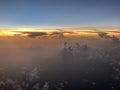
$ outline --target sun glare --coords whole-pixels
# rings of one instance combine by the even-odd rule
[[[19,32],[15,32],[7,30],[3,30],[5,31],[0,31],[0,36],[13,36],[17,34],[22,34]]]

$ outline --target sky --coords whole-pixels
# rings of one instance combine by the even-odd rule
[[[78,27],[97,26],[101,26],[105,27],[112,26],[120,26],[120,0],[0,0],[0,26],[1,28],[5,27],[34,27],[49,28],[68,27]]]

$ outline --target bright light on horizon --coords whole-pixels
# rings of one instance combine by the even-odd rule
[[[22,36],[28,36],[30,31],[30,33],[44,32],[49,35],[53,33],[54,32],[60,32],[64,34],[66,36],[95,36],[100,32],[104,32],[102,31],[106,32],[111,35],[118,35],[116,34],[120,33],[119,31],[119,27],[118,29],[108,28],[102,28],[98,29],[98,27],[96,30],[94,29],[89,28],[91,29],[88,28],[80,28],[74,29],[76,28],[64,29],[46,29],[32,28],[18,28],[14,29],[0,29],[0,36],[13,36],[17,35]]]

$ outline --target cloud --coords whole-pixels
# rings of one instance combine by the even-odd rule
[[[40,36],[45,37],[55,38],[62,39],[60,38],[65,38],[65,35],[63,35],[67,33],[68,34],[77,34],[74,32],[70,31],[66,31],[62,30],[64,31],[58,31],[49,33],[45,32],[21,32],[22,34],[26,34],[27,36],[31,38],[35,38],[39,36],[42,37]]]
[[[31,38],[35,38],[40,36],[41,38],[41,36],[43,37],[47,36],[45,37],[49,37],[54,38],[52,37],[57,38],[64,38],[64,33],[62,32],[54,32],[50,33],[44,32],[22,32],[22,34],[27,34],[27,36]]]
[[[60,38],[58,39],[63,38],[66,36],[64,36],[64,32],[53,32],[48,36],[51,36],[51,38]]]
[[[79,34],[77,32],[71,31],[59,30],[60,31],[53,32],[49,35],[53,37],[51,38],[57,38],[62,39],[60,38],[65,38],[65,34],[69,34],[67,35],[74,34]]]
[[[22,32],[22,34],[29,34],[27,36],[31,38],[35,38],[35,37],[47,35],[47,33],[45,32]]]
[[[110,39],[111,40],[116,43],[119,43],[120,41],[120,39],[117,37],[113,35],[114,36],[109,36],[108,33],[102,32],[98,34],[100,35],[99,36],[102,38]]]
[[[98,34],[100,35],[99,36],[102,38],[109,38],[111,37],[106,34],[108,33],[102,32]]]

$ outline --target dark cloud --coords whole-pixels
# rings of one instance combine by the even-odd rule
[[[24,34],[28,34],[28,37],[34,38],[38,36],[43,36],[48,34],[45,32],[21,32]]]
[[[111,37],[106,34],[108,33],[102,32],[98,34],[100,35],[99,36],[102,38],[109,38]]]
[[[102,38],[110,39],[111,40],[115,43],[119,43],[120,41],[120,39],[117,37],[113,35],[114,36],[109,36],[108,33],[102,32],[98,34],[100,35],[99,36]]]
[[[51,38],[65,38],[65,35],[63,35],[67,33],[68,34],[78,34],[76,32],[70,31],[58,30],[60,31],[54,32],[53,32],[49,35],[53,37]]]
[[[53,32],[49,35],[53,37],[51,38],[64,38],[65,36],[64,37],[64,32]]]
[[[35,38],[40,36],[40,38],[57,38],[62,39],[60,38],[65,38],[65,34],[71,35],[72,34],[78,34],[78,33],[74,31],[70,31],[66,30],[68,31],[62,30],[55,30],[57,31],[50,32],[50,33],[45,31],[41,32],[27,31],[13,31],[11,32],[16,32],[20,34],[15,34],[15,36],[24,36],[24,34],[27,34],[25,36],[32,38]]]

